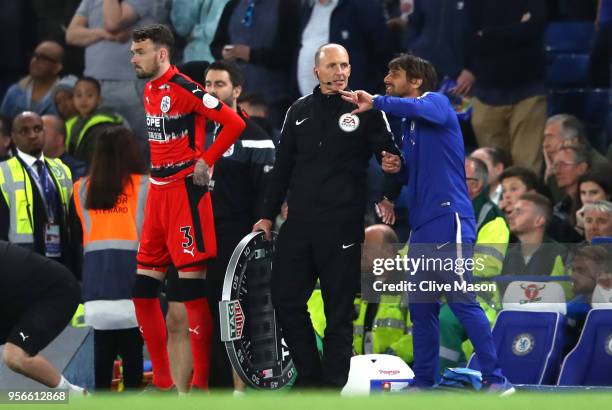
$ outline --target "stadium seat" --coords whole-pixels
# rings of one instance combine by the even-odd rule
[[[502,303],[504,308],[498,316],[492,333],[500,364],[506,377],[514,384],[554,384],[561,360],[564,343],[566,320],[565,315],[566,307],[563,289],[558,283],[516,281],[510,283],[504,295]],[[473,354],[467,367],[480,371],[477,358]]]
[[[599,245],[612,244],[612,237],[610,236],[598,236],[592,238],[591,243],[593,245]]]
[[[557,385],[568,386],[579,386],[583,385],[594,386],[612,386],[612,290],[597,286],[593,294],[592,303],[593,308],[588,314],[579,341],[572,351],[566,356],[563,362],[557,383]]]
[[[493,337],[497,352],[500,365],[509,381],[514,384],[554,384],[561,357],[564,342],[565,316],[557,312],[504,311],[499,314],[493,330]],[[481,370],[476,357],[472,355],[468,367],[475,370]]]
[[[605,155],[610,141],[608,139],[605,132],[606,122],[611,108],[612,96],[609,89],[576,89],[572,90],[557,90],[549,91],[548,96],[548,116],[563,113],[572,114],[579,118],[585,124],[591,145]]]
[[[589,51],[591,47],[592,40],[594,36],[594,28],[592,22],[558,22],[548,24],[545,34],[545,48],[548,53],[559,53],[563,52],[568,53],[574,52],[585,53]]]
[[[561,53],[549,56],[546,72],[545,83],[548,88],[572,87],[582,87],[586,85],[588,80],[589,54],[575,54]]]
[[[592,297],[592,301],[591,304],[593,309],[612,309],[612,289],[606,289],[598,285],[594,290]]]

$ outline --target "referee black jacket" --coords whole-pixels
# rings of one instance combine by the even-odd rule
[[[246,126],[240,136],[215,164],[209,185],[214,212],[215,226],[230,224],[234,226],[245,226],[248,232],[261,212],[262,203],[266,184],[274,164],[275,147],[271,137],[239,108],[238,113],[245,122]],[[206,149],[212,144],[221,128],[217,128],[213,134],[206,135]]]
[[[366,201],[366,171],[370,156],[374,153],[380,163],[382,150],[400,155],[383,112],[374,109],[355,115],[349,114],[357,107],[343,100],[339,94],[323,95],[318,85],[312,93],[297,100],[287,112],[276,154],[275,164],[267,187],[261,218],[273,220],[279,212],[282,201],[287,197],[290,220],[320,221],[363,221]]]

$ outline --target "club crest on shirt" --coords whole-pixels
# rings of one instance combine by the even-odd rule
[[[339,125],[340,129],[346,132],[353,132],[358,128],[360,124],[360,120],[358,116],[350,113],[344,113],[339,119]]]
[[[219,104],[219,100],[211,95],[207,93],[206,92],[202,98],[202,99],[204,106],[210,109],[212,109],[216,108]]]
[[[167,95],[163,97],[160,104],[160,108],[163,113],[167,113],[170,109],[171,104],[171,100],[170,96],[167,96]]]

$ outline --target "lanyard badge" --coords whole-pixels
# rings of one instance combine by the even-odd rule
[[[61,257],[61,245],[60,228],[59,224],[55,223],[46,223],[44,226],[44,232],[45,254],[46,257],[52,257],[54,258]]]

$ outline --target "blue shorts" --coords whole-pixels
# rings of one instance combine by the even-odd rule
[[[462,217],[455,213],[450,213],[436,218],[412,231],[409,242],[409,258],[420,263],[419,268],[407,273],[407,280],[416,284],[416,290],[409,294],[409,302],[424,303],[430,303],[437,302],[443,294],[449,302],[461,302],[470,303],[475,300],[475,294],[466,289],[466,284],[472,284],[472,271],[474,266],[473,249],[476,237],[474,219]],[[427,282],[426,287],[421,282]],[[424,287],[428,290],[421,291]]]

